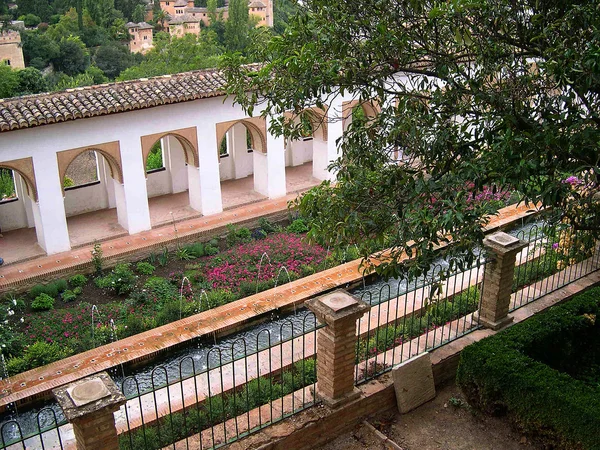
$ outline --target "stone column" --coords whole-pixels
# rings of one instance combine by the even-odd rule
[[[328,326],[318,330],[317,341],[317,388],[318,394],[326,405],[334,408],[354,399],[360,395],[358,390],[354,386],[354,379],[357,337],[356,332],[356,321],[369,310],[369,306],[354,296],[343,290],[337,290],[305,302],[309,309],[314,312],[318,320]]]
[[[64,203],[64,197],[61,187],[62,180],[60,178],[57,158],[55,152],[41,152],[33,157],[33,161],[38,195],[38,202],[32,202],[32,213],[36,229],[38,242],[48,255],[71,250]]]
[[[120,147],[124,184],[115,183],[117,209],[121,208],[124,212],[122,215],[118,210],[119,223],[132,234],[151,229],[151,224],[148,201],[145,164],[143,160],[140,137],[134,135],[126,137],[121,136]]]
[[[198,123],[198,129],[199,169],[188,164],[188,181],[190,192],[190,203],[193,208],[200,211],[205,216],[218,213],[223,212],[218,152],[216,136],[215,124],[207,121]]]
[[[513,318],[508,315],[514,275],[516,256],[521,250],[527,247],[528,243],[503,232],[497,232],[486,238],[483,242],[492,259],[485,267],[482,297],[479,315],[479,321],[485,327],[497,330],[512,322]]]
[[[119,445],[117,431],[115,423],[114,414],[127,400],[106,372],[102,372],[53,390],[53,394],[64,412],[66,418],[73,426],[76,442],[77,450],[119,450]]]
[[[267,157],[266,159],[268,175],[267,180],[268,197],[272,199],[285,196],[287,192],[286,187],[285,154],[284,136],[275,136],[268,131],[269,129],[271,118],[267,116],[266,120],[267,134]]]
[[[329,166],[332,162],[336,161],[341,154],[341,142],[339,142],[342,138],[344,133],[342,104],[343,104],[342,97],[338,96],[331,101],[327,113],[328,129],[327,144],[327,154],[325,168]],[[332,181],[336,179],[336,173],[325,170],[326,179],[332,180]]]

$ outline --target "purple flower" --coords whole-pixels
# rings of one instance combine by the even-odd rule
[[[559,245],[558,243],[554,243],[553,242],[552,247],[554,250],[558,249]]]
[[[568,184],[572,186],[575,186],[580,184],[582,182],[575,176],[571,176],[561,182],[564,184]]]

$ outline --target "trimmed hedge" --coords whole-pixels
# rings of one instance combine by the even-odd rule
[[[535,435],[552,448],[567,449],[600,449],[600,384],[586,381],[581,365],[598,364],[600,336],[600,318],[596,319],[600,311],[600,288],[596,288],[578,296],[567,304],[554,307],[500,333],[465,348],[462,353],[457,375],[457,383],[462,389],[472,405],[491,413],[506,414],[525,432]]]

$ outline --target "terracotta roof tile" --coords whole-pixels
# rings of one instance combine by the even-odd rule
[[[0,132],[3,132],[90,117],[106,115],[125,111],[142,109],[160,105],[187,101],[224,95],[225,80],[218,69],[197,71],[146,79],[73,89],[61,92],[34,95],[0,100]]]

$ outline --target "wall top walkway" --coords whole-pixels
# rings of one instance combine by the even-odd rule
[[[210,335],[233,329],[253,317],[284,308],[300,305],[313,295],[362,280],[361,260],[356,260],[333,268],[222,306],[121,340],[12,377],[1,387],[5,392],[0,394],[0,408],[8,404],[33,396],[42,395],[59,386],[127,362],[144,358],[165,349],[203,335]],[[253,214],[260,216],[261,212],[274,211],[287,204],[287,198],[276,201],[268,201],[243,208],[239,211],[234,210],[217,215],[180,223],[180,236],[187,222],[195,222],[214,218],[219,225],[248,219]],[[520,206],[506,208],[490,221],[488,228],[492,230],[518,220],[531,214],[530,208]],[[89,259],[89,249],[84,249],[85,257]],[[133,241],[138,235],[126,237]],[[143,243],[150,245],[147,238]],[[127,251],[129,246],[125,246],[123,251]],[[78,253],[77,249],[68,253]],[[155,236],[162,239],[166,236]]]

